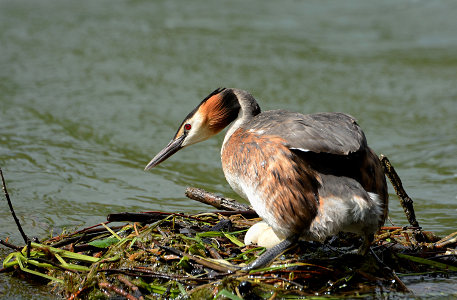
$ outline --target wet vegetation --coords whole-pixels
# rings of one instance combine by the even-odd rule
[[[382,227],[376,235],[370,252],[364,257],[354,254],[361,241],[359,237],[351,234],[342,234],[328,239],[325,243],[301,242],[281,255],[268,267],[247,272],[240,269],[263,253],[266,248],[244,245],[243,240],[247,229],[260,220],[251,209],[230,199],[214,195],[198,189],[189,188],[186,193],[190,198],[210,204],[222,210],[191,215],[179,213],[151,212],[110,214],[107,222],[73,232],[65,232],[42,241],[31,241],[24,233],[25,247],[19,247],[0,239],[1,244],[14,250],[3,260],[1,272],[48,284],[56,292],[69,299],[107,298],[118,297],[130,299],[182,298],[199,299],[221,298],[236,299],[263,299],[286,298],[291,299],[309,296],[316,298],[339,297],[384,297],[392,293],[411,293],[401,279],[410,276],[448,276],[457,274],[457,232],[442,239],[420,228],[415,218],[411,200],[401,188],[401,181],[386,167],[386,172],[401,198],[411,226],[401,227]],[[4,183],[4,191],[9,204],[10,200]],[[384,161],[385,166],[391,166]]]
[[[250,262],[263,252],[264,248],[244,245],[242,241],[246,230],[259,219],[246,219],[242,213],[222,214],[217,212],[192,215],[152,212],[143,214],[144,222],[129,222],[121,226],[109,226],[105,223],[71,233],[64,233],[40,243],[31,242],[30,246],[12,252],[3,262],[3,271],[48,282],[64,296],[72,299],[100,297],[110,297],[117,294],[132,299],[161,296],[165,298],[186,297],[197,299],[223,296],[232,299],[247,298],[252,299],[276,297],[341,295],[366,296],[397,291],[408,293],[408,289],[401,281],[402,276],[422,274],[428,275],[445,274],[457,271],[457,262],[455,250],[457,233],[444,239],[439,239],[429,232],[422,231],[416,228],[384,227],[377,235],[370,254],[362,258],[352,252],[360,242],[358,237],[351,235],[340,235],[323,244],[304,242],[276,259],[270,267],[249,272],[238,271],[237,267]]]

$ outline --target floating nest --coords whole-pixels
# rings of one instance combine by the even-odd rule
[[[264,252],[266,248],[243,245],[244,236],[249,227],[260,220],[255,212],[233,200],[214,195],[199,189],[190,188],[185,192],[188,197],[207,203],[224,210],[190,215],[179,213],[154,212],[110,214],[107,222],[70,233],[65,232],[42,242],[27,240],[26,247],[18,247],[0,239],[0,243],[14,250],[3,261],[3,267],[0,272],[29,276],[34,280],[49,284],[51,289],[69,299],[115,298],[120,299],[160,299],[174,298],[207,299],[267,299],[282,298],[293,299],[307,297],[319,298],[336,297],[385,297],[394,293],[411,293],[401,279],[410,276],[449,276],[457,273],[457,232],[442,239],[418,227],[411,204],[408,208],[406,194],[402,195],[401,181],[394,182],[389,175],[401,200],[411,227],[382,227],[376,235],[370,251],[363,257],[353,254],[362,241],[357,235],[343,234],[328,239],[325,243],[301,242],[281,255],[268,267],[247,272],[241,271],[241,267],[251,262]],[[10,203],[5,184],[3,185],[6,197]]]
[[[109,215],[113,219],[137,219],[137,222],[128,222],[121,226],[109,226],[105,223],[70,233],[65,233],[42,242],[30,242],[29,246],[11,253],[3,262],[3,271],[25,274],[47,281],[56,290],[68,299],[91,298],[110,298],[117,295],[130,299],[163,298],[176,298],[207,299],[221,296],[232,299],[292,298],[306,296],[371,296],[394,292],[408,292],[408,288],[402,283],[401,277],[415,275],[442,275],[457,271],[456,247],[457,232],[441,240],[431,233],[412,227],[383,227],[378,233],[368,255],[361,257],[351,253],[361,242],[357,236],[346,234],[332,238],[325,243],[301,242],[293,249],[278,257],[271,266],[246,273],[236,268],[252,261],[265,251],[263,247],[247,246],[242,243],[246,230],[260,219],[248,217],[253,213],[217,211],[193,215],[158,212]]]

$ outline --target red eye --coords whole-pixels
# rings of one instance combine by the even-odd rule
[[[190,125],[192,124],[185,124],[184,127],[185,130],[190,130],[192,126]]]

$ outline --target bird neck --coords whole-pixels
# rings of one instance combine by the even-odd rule
[[[222,151],[226,143],[230,138],[234,132],[252,119],[261,112],[261,110],[256,100],[252,95],[245,91],[236,89],[232,89],[232,92],[235,94],[240,106],[237,118],[233,121],[228,130],[225,136],[222,147]]]

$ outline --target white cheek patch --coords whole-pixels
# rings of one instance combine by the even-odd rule
[[[205,123],[204,125],[203,119],[199,114],[195,114],[193,118],[187,122],[191,125],[191,129],[187,131],[187,136],[184,140],[181,147],[185,147],[205,140],[212,136],[213,134],[206,125]]]

